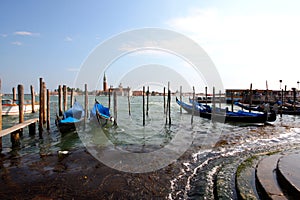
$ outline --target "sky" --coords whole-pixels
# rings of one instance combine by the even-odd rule
[[[137,0],[117,1],[89,0],[85,1],[73,0],[47,0],[43,1],[33,0],[18,1],[14,0],[1,0],[0,6],[0,76],[2,83],[2,93],[11,93],[11,89],[22,83],[28,93],[32,84],[38,92],[40,76],[45,81],[48,88],[53,91],[60,83],[72,87],[81,72],[84,64],[94,50],[112,38],[129,31],[152,27],[176,32],[192,40],[202,48],[213,63],[219,74],[223,87],[230,89],[249,89],[251,82],[254,89],[265,89],[267,84],[269,89],[280,89],[280,79],[282,89],[286,84],[288,89],[299,86],[300,74],[300,61],[299,57],[300,37],[300,2],[296,0],[255,0],[251,1],[243,0],[179,1],[163,0],[141,1]],[[182,83],[191,86],[184,88],[190,91],[192,86],[196,86],[196,92],[204,92],[204,87],[210,78],[196,73],[190,63],[179,55],[173,54],[163,49],[141,49],[123,55],[105,68],[108,84],[117,87],[121,82],[123,86],[138,89],[144,84],[165,85],[169,82],[175,91]],[[95,89],[102,89],[101,83],[104,72],[100,71],[98,85]],[[99,55],[99,59],[105,59],[105,55]],[[165,72],[165,76],[157,76],[161,72]],[[148,69],[154,66],[153,70]],[[164,71],[168,69],[170,73]]]

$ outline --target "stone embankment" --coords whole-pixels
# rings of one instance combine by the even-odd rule
[[[274,199],[278,200],[289,199],[299,199],[300,195],[300,152],[278,152],[276,153],[268,154],[262,155],[262,154],[253,156],[242,162],[238,168],[236,175],[236,184],[237,194],[239,199]]]

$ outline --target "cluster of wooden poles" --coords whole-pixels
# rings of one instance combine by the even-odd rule
[[[46,88],[46,84],[43,80],[43,78],[40,78],[39,81],[40,86],[39,105],[40,109],[39,114],[39,135],[41,139],[42,137],[43,130],[44,128],[44,124],[46,124],[46,129],[50,131],[50,93],[49,89]],[[67,110],[67,106],[68,100],[67,95],[68,97],[67,85],[62,85],[64,86],[59,85],[58,88],[58,102],[59,108],[58,115],[61,116],[63,115],[63,112]],[[73,99],[74,93],[72,88],[71,92],[70,101],[70,107],[72,107],[73,103]]]
[[[0,153],[2,150],[2,137],[9,134],[11,135],[11,141],[13,149],[20,146],[20,138],[23,134],[23,128],[29,126],[29,135],[35,135],[36,131],[36,122],[40,123],[38,124],[39,133],[39,137],[42,138],[42,135],[45,124],[46,124],[46,129],[50,131],[50,91],[46,88],[46,84],[41,77],[39,80],[40,87],[39,102],[39,118],[35,118],[24,121],[24,89],[23,85],[19,84],[17,88],[18,99],[17,97],[15,88],[12,89],[13,95],[13,99],[14,101],[18,100],[19,110],[19,123],[12,127],[2,130],[2,103],[0,105]],[[58,87],[59,101],[59,115],[63,115],[63,111],[67,111],[67,87],[64,85]],[[34,88],[31,84],[30,88],[31,92],[31,97],[32,113],[35,113],[35,93]],[[85,110],[87,110],[88,100],[87,85],[85,85]],[[71,90],[70,106],[70,108],[73,104],[73,90]],[[0,92],[0,101],[2,102],[2,93]],[[1,91],[1,78],[0,80],[0,91]],[[84,115],[87,116],[87,114]]]
[[[2,93],[0,92],[0,98],[1,102],[0,109],[0,132],[1,130],[0,137],[0,153],[2,150],[2,136],[9,134],[11,134],[11,138],[12,146],[16,147],[20,145],[19,137],[23,135],[23,128],[27,126],[29,127],[29,134],[31,135],[35,134],[36,130],[36,125],[37,119],[32,119],[25,121],[24,120],[24,89],[23,85],[19,84],[17,88],[18,92],[18,96],[19,114],[19,124],[13,127],[9,128],[5,130],[2,130]],[[32,85],[31,88],[32,110],[32,112],[35,112],[35,100],[34,89]],[[17,99],[16,94],[16,90],[17,89],[13,88],[13,100],[16,101]],[[1,79],[0,81],[0,90],[1,92]]]
[[[166,89],[164,86],[163,93],[163,105],[164,113],[166,118],[165,124],[171,125],[171,95],[170,84],[168,81],[168,91],[166,95]],[[145,126],[145,119],[147,115],[148,117],[149,105],[149,86],[147,87],[147,91],[145,91],[145,86],[143,86],[143,126]],[[216,100],[215,87],[213,87],[212,105],[213,111],[216,107]],[[181,103],[182,101],[182,86],[180,86],[180,93],[179,95]],[[193,124],[193,118],[195,114],[195,111],[193,110],[191,118],[191,124]],[[195,90],[193,86],[193,101],[195,101]],[[128,95],[128,100],[129,114],[130,116],[130,104],[129,97]],[[205,91],[206,101],[207,99],[207,87],[205,87]],[[221,109],[221,100],[219,100],[219,106]],[[182,108],[180,105],[180,114],[182,114]],[[221,98],[221,91],[219,91],[219,94]],[[145,95],[147,101],[145,102]],[[233,102],[232,104],[232,111],[233,109]],[[146,108],[145,110],[145,105],[146,103]],[[206,104],[207,106],[207,101]]]
[[[44,79],[40,77],[39,82],[40,89],[39,94],[39,118],[37,118],[26,125],[29,126],[29,131],[30,135],[35,134],[36,130],[36,125],[34,124],[38,121],[39,138],[42,138],[42,134],[46,123],[46,129],[50,131],[50,91],[46,87],[46,83],[42,80]],[[166,92],[166,87],[164,87],[163,92],[163,108],[165,116],[165,124],[171,125],[171,95],[170,84],[168,81],[167,95]],[[63,115],[63,112],[67,110],[67,99],[68,93],[66,85],[58,85],[58,115]],[[23,85],[18,85],[19,116],[19,124],[24,123],[24,112],[23,108],[24,100],[24,89]],[[145,86],[143,86],[143,105],[143,126],[145,126],[146,118],[149,113],[149,86],[147,87],[147,91],[145,91]],[[110,108],[111,94],[113,91],[113,108],[115,123],[117,122],[117,95],[116,91],[109,90],[109,103],[108,107]],[[22,129],[11,132],[11,139],[13,146],[17,146],[20,144],[19,139],[21,133],[22,135]],[[87,84],[85,84],[84,89],[84,97],[85,123],[88,115],[88,97]],[[32,112],[35,112],[34,106],[35,104],[35,95],[33,86],[30,86],[31,92]],[[70,107],[72,107],[73,103],[74,96],[73,89],[71,89],[70,93]],[[130,96],[128,93],[128,105],[129,115],[131,115],[130,106]],[[0,132],[2,129],[2,115],[0,115]],[[16,92],[14,87],[13,89],[13,97],[16,101]],[[182,87],[180,87],[180,99],[182,102]],[[0,149],[2,149],[2,137],[0,134]],[[193,87],[193,100],[195,97],[195,92]],[[180,106],[180,113],[182,113],[182,109]],[[0,91],[1,89],[1,79],[0,81]],[[192,116],[192,124],[193,122],[193,114]],[[0,105],[0,111],[2,109]]]
[[[166,119],[165,124],[171,125],[171,95],[170,84],[168,81],[168,91],[166,95],[166,89],[164,86],[163,93],[163,99],[164,105],[163,103],[164,112]],[[146,116],[148,116],[148,112],[149,108],[148,104],[149,102],[149,88],[148,86],[146,93],[145,91],[145,87],[143,87],[143,126],[145,126],[145,93],[147,98],[146,107]],[[216,100],[215,87],[213,87],[212,105],[213,109],[214,110],[216,106]],[[182,101],[182,86],[180,86],[180,93],[179,95],[181,103]],[[193,118],[195,114],[195,111],[193,110],[191,118],[191,124],[193,124]],[[193,101],[195,101],[195,89],[193,86]],[[206,101],[207,99],[207,87],[205,87],[205,91]],[[221,109],[221,100],[219,100],[219,106]],[[180,105],[180,114],[182,114],[182,108]],[[219,94],[221,98],[221,91],[219,91]],[[130,114],[130,105],[129,107],[129,116]],[[233,103],[232,105],[232,111],[233,109]],[[207,101],[206,104],[207,106]],[[167,96],[167,100],[166,98]]]
[[[163,94],[164,100],[163,98],[164,104],[163,103],[164,114],[166,114],[166,124],[172,125],[171,124],[171,92],[169,84],[168,85],[168,93],[166,96],[166,89],[164,86]],[[142,102],[143,118],[142,122],[145,127],[146,117],[148,117],[149,111],[149,94],[150,96],[149,86],[147,87],[147,91],[145,90],[145,86],[143,86],[142,97]],[[111,104],[111,96],[113,96],[113,112],[114,122],[116,125],[117,121],[117,92],[110,89],[108,91],[108,107],[110,110]],[[130,94],[128,92],[128,113],[130,117],[131,115],[130,95]],[[167,95],[167,100],[166,98]]]
[[[43,124],[47,123],[46,124],[47,131],[48,130],[50,130],[50,93],[48,88],[46,91],[46,87],[45,82],[44,83],[41,77],[40,80],[40,100],[39,125],[39,129],[40,137],[43,131]],[[65,112],[68,108],[67,106],[68,102],[68,93],[67,86],[65,85],[59,85],[58,88],[58,116],[62,116],[64,111]],[[84,117],[84,123],[86,123],[86,121],[88,114],[88,97],[87,84],[85,84],[84,99],[84,108],[85,112]],[[70,92],[70,107],[72,107],[74,102],[74,89],[72,88]]]
[[[166,116],[166,120],[165,124],[167,125],[167,124],[171,125],[171,94],[170,85],[168,82],[168,90],[167,99],[165,98],[166,96],[166,89],[164,86],[163,93],[163,100],[164,104],[163,105],[164,113]],[[143,109],[143,126],[145,126],[145,120],[147,115],[148,117],[149,109],[149,94],[150,94],[149,90],[149,86],[147,87],[147,91],[145,91],[145,86],[143,86],[143,99],[142,103]],[[128,96],[129,114],[130,116],[130,107],[129,94]],[[145,102],[145,93],[146,95],[146,103]],[[146,105],[146,109],[145,107],[145,103]]]

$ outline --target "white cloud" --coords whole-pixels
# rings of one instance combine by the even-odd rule
[[[223,85],[230,87],[237,87],[238,83],[230,82],[230,77],[238,75],[241,82],[248,86],[250,81],[255,81],[255,79],[263,80],[262,83],[271,78],[278,79],[295,80],[294,83],[298,80],[297,75],[290,74],[289,71],[294,71],[300,64],[297,53],[299,49],[300,41],[300,27],[296,25],[300,20],[300,15],[283,15],[276,14],[262,15],[226,15],[222,14],[216,9],[193,9],[187,16],[183,17],[173,18],[166,22],[168,26],[188,36],[200,44],[212,59],[216,65],[221,75],[225,77],[224,79],[229,81]],[[274,69],[281,69],[284,67],[284,71]],[[247,74],[247,76],[242,75]]]
[[[23,45],[23,43],[19,41],[15,41],[11,43],[11,44],[19,46]]]
[[[148,56],[153,58],[154,56],[157,57],[163,57],[167,56],[168,53],[164,50],[160,49],[139,49],[134,51],[130,54],[128,55],[133,56]]]
[[[202,37],[204,36],[208,37],[207,36],[211,37],[211,35],[207,33],[214,33],[215,35],[216,28],[219,23],[217,10],[213,9],[204,9],[206,10],[200,9],[192,9],[188,15],[184,17],[175,18],[168,21],[166,23],[173,28],[179,29],[179,30],[193,34],[197,33],[197,36],[199,33]]]
[[[78,68],[67,68],[66,70],[70,72],[79,72],[81,70]]]
[[[72,42],[73,40],[73,38],[69,36],[68,35],[65,39],[66,42]]]
[[[128,42],[121,45],[123,46],[120,46],[119,50],[122,51],[127,52],[136,51],[142,49],[140,50],[144,49],[148,49],[150,50],[156,48],[157,48],[158,44],[153,41],[149,41],[151,40],[147,41],[143,41],[142,43],[139,41],[136,43],[133,42],[129,43]]]
[[[27,31],[17,31],[13,33],[15,34],[13,35],[27,36],[39,36],[40,34],[39,33],[35,33]]]

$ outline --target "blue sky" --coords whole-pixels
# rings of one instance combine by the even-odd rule
[[[265,88],[266,79],[270,89],[279,89],[280,78],[288,88],[297,87],[297,82],[300,78],[299,61],[300,30],[299,26],[300,16],[300,4],[296,1],[239,1],[235,0],[223,1],[146,1],[65,1],[47,0],[43,1],[31,0],[24,1],[4,0],[0,2],[0,77],[2,81],[2,91],[10,94],[11,88],[23,83],[28,92],[30,85],[34,85],[37,91],[39,77],[43,77],[48,87],[53,90],[60,84],[72,86],[82,64],[91,52],[101,43],[117,34],[130,30],[148,27],[156,27],[176,31],[189,37],[199,44],[211,58],[219,72],[225,88],[249,88],[251,82],[254,88]],[[121,77],[112,71],[108,75],[109,84],[115,84]],[[175,58],[168,62],[160,61],[165,65],[169,64],[181,66]],[[149,57],[149,63],[158,62],[155,53]],[[129,58],[117,63],[121,66],[130,65]],[[186,79],[191,79],[192,75],[184,74]],[[170,59],[170,55],[161,59]],[[198,84],[196,81],[189,84]],[[199,93],[203,86],[198,88]],[[139,64],[144,66],[147,62]]]

